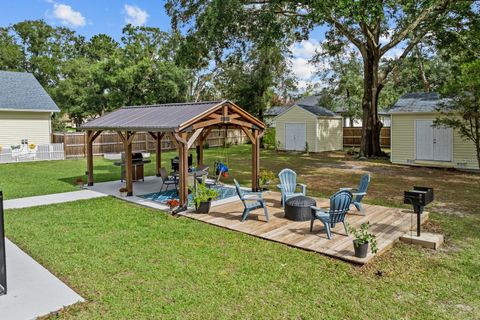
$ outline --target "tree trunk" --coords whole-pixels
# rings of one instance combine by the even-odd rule
[[[381,156],[382,154],[380,143],[380,132],[383,125],[378,118],[378,97],[382,87],[378,82],[378,70],[380,55],[376,52],[374,50],[368,49],[367,54],[364,58],[364,94],[362,100],[362,108],[363,112],[362,123],[362,134],[360,152],[360,156],[364,157]]]
[[[476,150],[477,148],[477,156],[478,166],[480,170],[480,146],[477,142]]]
[[[419,47],[417,43],[417,45],[416,48],[415,48],[417,60],[418,61],[420,74],[422,80],[424,91],[425,92],[429,92],[430,90],[430,85],[426,76],[424,65],[422,58],[421,52]]]

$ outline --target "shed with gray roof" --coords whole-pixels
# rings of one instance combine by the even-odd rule
[[[50,143],[52,130],[51,127],[51,119],[52,113],[61,111],[41,85],[31,73],[20,72],[0,71],[0,144],[4,147],[9,147],[12,145],[19,145],[22,141],[35,144],[43,144]]]
[[[411,93],[404,95],[394,104],[390,110],[392,124],[391,129],[391,162],[397,164],[468,169],[478,169],[478,162],[476,158],[476,151],[474,143],[464,139],[452,128],[437,127],[433,125],[435,119],[440,115],[439,109],[448,110],[450,99],[443,98],[436,92],[429,93]]]
[[[342,117],[330,110],[321,106],[308,104],[310,102],[303,100],[299,100],[295,105],[285,110],[274,119],[276,128],[276,141],[278,149],[289,151],[304,151],[317,152],[339,150],[343,149],[343,134]]]

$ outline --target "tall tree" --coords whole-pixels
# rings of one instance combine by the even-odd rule
[[[263,120],[263,115],[265,110],[270,107],[275,95],[274,88],[279,87],[288,87],[290,82],[287,61],[278,47],[272,46],[258,48],[249,51],[249,53],[246,57],[240,52],[230,55],[221,65],[221,69],[216,80],[218,89],[223,93],[253,114]]]
[[[276,42],[283,41],[300,40],[306,38],[314,26],[327,25],[331,28],[327,34],[327,44],[333,54],[346,45],[353,45],[358,49],[362,57],[363,67],[363,95],[362,99],[363,123],[361,154],[365,156],[372,156],[381,154],[379,137],[382,124],[378,119],[378,97],[386,82],[389,75],[394,72],[417,44],[430,30],[440,27],[455,0],[396,1],[364,0],[314,1],[310,0],[291,1],[273,0],[252,1],[230,0],[198,0],[194,1],[168,0],[166,7],[172,18],[173,24],[182,23],[186,25],[194,23],[196,30],[204,34],[218,56],[230,47],[239,43],[245,46],[263,36]],[[387,60],[382,68],[381,64],[382,58],[392,50],[401,48],[402,53],[396,58]],[[381,40],[388,37],[387,41],[383,44]]]
[[[243,105],[262,119],[264,111],[269,105],[277,85],[282,88],[276,94],[285,94],[290,84],[286,66],[289,45],[294,37],[292,27],[287,27],[293,19],[276,19],[274,12],[258,12],[255,4],[242,1],[193,1],[186,3],[180,0],[167,1],[166,8],[172,19],[172,26],[174,30],[179,30],[188,25],[187,35],[189,54],[193,57],[189,60],[200,65],[213,60],[218,68],[216,82],[220,92],[227,95],[232,99]],[[251,21],[252,15],[258,15],[258,19]],[[219,83],[221,78],[223,84]]]
[[[461,72],[459,76],[455,81],[450,83],[449,92],[454,95],[446,111],[442,110],[441,115],[434,122],[435,126],[445,126],[450,127],[457,131],[463,138],[471,141],[475,144],[479,169],[480,167],[480,76],[480,59],[469,63],[465,63],[461,68]]]
[[[84,38],[75,34],[75,32],[67,28],[63,27],[54,28],[42,20],[36,20],[32,21],[25,21],[14,24],[9,29],[18,44],[22,50],[22,56],[21,71],[32,72],[42,85],[48,89],[56,84],[62,78],[60,69],[63,62],[78,56],[83,45]]]
[[[20,45],[16,43],[14,36],[9,33],[9,28],[0,28],[0,70],[21,71],[21,66],[23,58],[23,54],[22,49]]]

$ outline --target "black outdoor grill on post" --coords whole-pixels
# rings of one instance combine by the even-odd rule
[[[410,204],[413,206],[413,210],[417,215],[417,236],[419,237],[421,234],[421,215],[424,211],[424,207],[430,203],[434,200],[434,193],[433,188],[425,187],[420,187],[414,186],[413,190],[405,191],[404,194],[404,204]]]
[[[3,198],[3,194],[1,190],[0,192],[0,295],[3,295],[7,293],[7,289],[6,266],[6,261],[5,244],[4,221]]]

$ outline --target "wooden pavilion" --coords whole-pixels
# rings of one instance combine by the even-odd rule
[[[196,142],[199,152],[199,164],[203,164],[203,145],[206,138],[213,128],[232,128],[241,129],[250,139],[252,146],[252,190],[258,190],[260,143],[260,139],[264,134],[265,124],[232,102],[227,100],[218,101],[196,102],[124,107],[84,124],[81,128],[86,131],[87,141],[87,165],[88,185],[92,186],[94,182],[93,161],[93,143],[102,131],[116,131],[123,142],[125,152],[126,186],[129,196],[133,196],[133,179],[132,142],[136,132],[148,132],[156,141],[156,174],[160,177],[161,159],[161,139],[169,134],[179,154],[179,196],[181,205],[186,206],[188,199],[188,158],[189,150]]]

